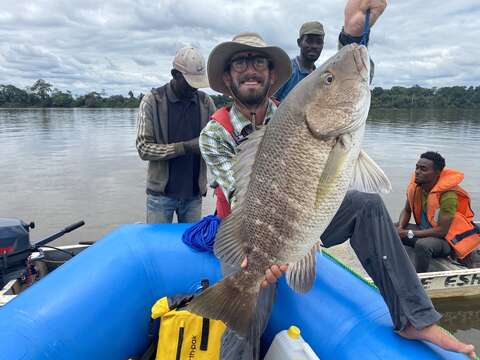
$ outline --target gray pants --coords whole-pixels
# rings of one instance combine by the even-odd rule
[[[447,257],[451,252],[451,248],[448,242],[444,239],[436,237],[415,238],[415,236],[412,240],[407,238],[402,239],[403,244],[414,248],[415,258],[415,268],[418,273],[427,272],[432,258],[441,257]],[[406,228],[413,230],[419,230],[418,226],[409,223]]]
[[[442,317],[434,308],[423,288],[400,240],[386,208],[379,195],[362,193],[357,191],[349,191],[335,216],[321,237],[325,246],[329,247],[340,244],[349,239],[351,245],[364,268],[377,286],[388,307],[395,329],[402,330],[410,323],[417,329],[423,328],[436,322]],[[250,341],[244,338],[239,338],[234,332],[227,330],[222,339],[221,360],[251,360],[258,359],[258,341]],[[262,332],[265,328],[270,314],[275,294],[275,287],[271,286],[261,291],[255,317],[255,327]]]

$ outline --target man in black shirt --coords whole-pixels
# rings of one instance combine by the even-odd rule
[[[193,47],[185,47],[178,51],[173,61],[172,80],[167,84],[151,91],[142,100],[137,117],[138,129],[136,144],[138,152],[142,160],[149,161],[147,180],[147,223],[172,223],[173,213],[177,214],[178,222],[196,222],[201,216],[202,195],[206,195],[206,166],[201,157],[198,144],[198,136],[216,108],[208,95],[196,89],[208,87],[204,57]]]

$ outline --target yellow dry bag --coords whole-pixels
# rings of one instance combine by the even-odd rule
[[[191,296],[179,296],[175,297],[164,297],[157,301],[152,308],[152,319],[160,319],[158,343],[156,355],[156,360],[216,360],[220,358],[221,338],[226,328],[223,322],[209,319],[198,316],[186,310],[185,307],[193,297]]]

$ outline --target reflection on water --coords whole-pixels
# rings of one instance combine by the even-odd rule
[[[135,146],[135,109],[0,109],[0,217],[15,217],[36,222],[37,228],[32,231],[32,240],[38,240],[80,219],[84,219],[87,225],[56,241],[57,244],[96,240],[120,224],[144,221],[146,163],[139,159]],[[478,155],[480,151],[480,121],[475,111],[402,111],[372,111],[366,130],[364,148],[379,164],[390,178],[394,192],[383,197],[393,218],[397,219],[405,200],[405,190],[411,173],[420,154],[428,150],[439,151],[446,159],[447,165],[465,171],[466,175],[463,185],[472,195],[474,212],[480,210],[480,197]],[[463,339],[474,343],[480,348],[480,322],[477,308],[450,310],[445,307],[445,326]],[[213,208],[213,198],[209,193],[204,204],[204,213],[210,213]]]
[[[440,325],[463,341],[475,345],[476,349],[480,349],[480,297],[467,300],[461,298],[457,299],[442,300],[438,300],[434,302],[437,309],[443,316],[440,322]]]

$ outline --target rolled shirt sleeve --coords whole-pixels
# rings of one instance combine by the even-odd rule
[[[160,144],[156,142],[154,133],[153,122],[153,111],[152,107],[153,95],[148,93],[142,100],[137,115],[137,132],[136,145],[139,156],[143,160],[155,161],[156,160],[166,160],[180,156],[185,155],[185,147],[183,142],[168,144]]]
[[[233,164],[235,157],[235,144],[233,139],[229,133],[220,124],[213,120],[211,120],[200,133],[199,144],[201,154],[212,174],[216,182],[224,192],[227,199],[230,199],[235,189],[235,181],[233,171]]]

